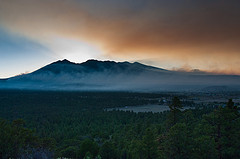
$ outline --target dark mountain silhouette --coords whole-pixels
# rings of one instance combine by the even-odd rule
[[[234,75],[215,75],[199,71],[187,72],[171,71],[155,67],[149,66],[136,62],[132,63],[128,62],[102,61],[94,60],[89,60],[80,64],[71,62],[65,59],[54,62],[42,68],[31,73],[0,80],[0,88],[9,89],[29,89],[52,90],[111,90],[142,91],[205,91],[214,89],[214,91],[218,89],[231,91],[233,87],[235,90],[240,90],[240,76]]]
[[[103,61],[93,60],[89,60],[80,64],[74,63],[69,61],[65,59],[65,60],[55,62],[40,69],[32,73],[34,74],[46,72],[50,72],[55,74],[64,73],[62,72],[69,73],[89,73],[104,72],[113,73],[111,74],[126,73],[133,74],[150,71],[162,71],[169,72],[166,70],[150,66],[147,66],[137,62],[132,63],[126,62]]]

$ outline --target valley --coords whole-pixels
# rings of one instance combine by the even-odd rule
[[[212,134],[202,128],[197,128],[200,126],[209,126],[208,130],[213,130],[216,128],[204,122],[206,117],[209,121],[214,120],[212,115],[217,112],[222,113],[222,108],[226,112],[228,99],[232,98],[236,107],[239,111],[239,102],[240,92],[219,93],[163,92],[158,93],[122,92],[102,92],[56,91],[4,90],[0,90],[0,127],[6,131],[11,128],[15,129],[14,123],[25,123],[21,126],[27,134],[25,129],[34,130],[31,135],[36,136],[29,140],[20,140],[17,135],[15,141],[5,142],[0,143],[0,152],[8,154],[7,145],[12,147],[18,140],[29,146],[29,144],[35,148],[31,149],[26,149],[26,151],[33,151],[33,154],[44,155],[50,158],[64,157],[71,158],[83,158],[87,156],[94,158],[134,159],[150,155],[154,158],[167,155],[175,152],[168,149],[158,149],[162,146],[167,147],[177,146],[181,149],[189,149],[185,155],[199,155],[204,152],[206,156],[213,155],[213,159],[217,156],[216,149],[213,147],[206,152],[204,148],[197,151],[190,151],[191,147],[198,147],[199,144],[203,145],[207,142],[210,144],[219,144],[208,139],[198,140],[202,133],[206,133],[203,137],[214,138]],[[176,115],[177,113],[175,125],[172,116],[173,111],[168,108],[172,105],[175,97],[179,97],[183,109],[174,108]],[[182,142],[192,142],[185,145],[179,145],[169,142],[182,133],[196,136],[181,138]],[[234,137],[239,137],[239,123],[228,121],[233,125],[234,133],[230,134]],[[8,137],[12,138],[11,133],[2,133],[0,130],[0,141],[5,141]],[[233,147],[236,151],[233,155],[238,156],[238,150]],[[228,113],[236,113],[235,108]],[[171,136],[173,132],[177,132],[177,136]],[[148,148],[151,148],[151,154],[148,154]],[[162,139],[163,135],[167,135],[166,139]],[[230,120],[222,114],[225,120]],[[228,151],[223,155],[229,155]],[[4,128],[10,124],[8,129]],[[19,136],[21,139],[26,137]],[[21,153],[25,154],[25,151]]]

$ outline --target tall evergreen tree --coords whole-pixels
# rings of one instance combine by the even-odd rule
[[[227,105],[227,106],[229,109],[233,109],[234,107],[234,102],[231,100],[233,99],[229,99]]]
[[[170,110],[170,113],[168,119],[168,126],[169,128],[177,123],[178,120],[180,115],[181,110],[180,109],[182,108],[182,104],[179,98],[178,97],[174,97],[172,100],[172,102],[169,106]]]

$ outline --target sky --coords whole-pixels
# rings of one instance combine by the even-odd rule
[[[5,78],[17,75],[23,73],[31,72],[45,65],[60,59],[67,59],[71,61],[79,63],[91,59],[123,61],[136,61],[166,69],[183,70],[190,71],[194,69],[223,74],[236,74],[240,75],[240,1],[238,0],[166,0],[49,0],[0,0],[0,78]]]

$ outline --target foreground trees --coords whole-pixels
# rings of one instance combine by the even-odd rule
[[[217,155],[219,159],[238,158],[240,158],[240,149],[239,151],[240,145],[240,116],[238,111],[231,99],[227,103],[226,107],[220,107],[213,112],[208,115],[205,115],[203,119],[203,123],[207,125],[209,130],[206,134],[207,136],[211,136],[214,140],[216,145]]]
[[[26,116],[26,125],[31,125],[32,128],[36,127],[36,131],[26,128],[23,120],[14,120],[11,122],[4,120],[0,120],[0,158],[39,158],[44,155],[49,158],[62,157],[77,159],[175,159],[229,159],[227,158],[235,159],[240,158],[240,124],[239,113],[236,106],[231,99],[225,106],[220,106],[215,109],[206,108],[187,110],[183,111],[181,102],[178,97],[174,97],[170,106],[170,111],[161,113],[139,113],[115,111],[109,112],[94,109],[92,110],[73,108],[59,110],[59,108],[53,113],[46,110],[39,116],[35,114],[32,117],[30,113],[22,114]],[[41,112],[43,108],[33,107]]]
[[[230,99],[224,108],[221,106],[209,114],[205,114],[201,120],[194,120],[191,111],[187,111],[181,112],[182,118],[173,125],[165,134],[165,140],[161,141],[161,145],[164,149],[162,152],[164,157],[174,159],[179,159],[183,158],[186,159],[191,158],[216,159],[214,158],[223,159],[235,159],[240,158],[240,120],[240,116],[236,106],[234,104],[231,99]],[[193,120],[193,124],[189,119],[189,118]],[[171,114],[177,114],[172,111]]]
[[[33,157],[34,158],[44,156],[46,156],[50,158],[54,156],[53,155],[52,151],[54,147],[54,142],[50,139],[41,139],[36,136],[33,131],[24,127],[24,121],[20,119],[16,120],[15,120],[11,123],[8,122],[4,120],[0,120],[0,158],[2,159],[17,158],[29,158]]]

